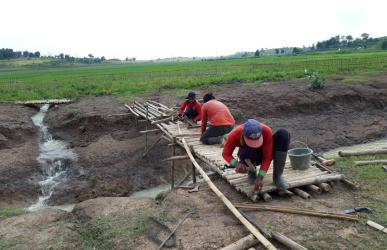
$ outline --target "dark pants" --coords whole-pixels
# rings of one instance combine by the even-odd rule
[[[186,116],[190,119],[192,119],[192,120],[198,116],[198,113],[194,110],[187,108],[186,108],[185,112],[184,112]]]
[[[222,140],[222,136],[232,131],[233,127],[233,125],[229,125],[227,126],[209,126],[202,136],[202,143],[205,144],[209,145],[214,144],[221,144]]]
[[[244,145],[239,149],[238,153],[239,161],[242,162],[246,159],[250,159],[254,166],[257,166],[261,164],[262,160],[262,147],[256,148],[252,148],[246,145]],[[290,141],[290,133],[285,129],[280,129],[274,133],[273,136],[273,151],[287,152],[289,147]]]

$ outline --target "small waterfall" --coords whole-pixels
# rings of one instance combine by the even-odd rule
[[[37,159],[41,166],[43,171],[43,179],[38,183],[41,187],[41,194],[36,204],[29,207],[28,210],[34,211],[48,207],[45,203],[52,195],[56,186],[63,180],[66,178],[66,171],[74,161],[77,161],[77,155],[67,148],[67,143],[59,140],[53,140],[51,134],[49,134],[47,126],[42,123],[50,104],[46,104],[41,107],[40,112],[33,116],[32,120],[36,126],[40,127],[41,135],[39,146],[40,150],[40,154]],[[59,206],[55,208],[63,208]]]

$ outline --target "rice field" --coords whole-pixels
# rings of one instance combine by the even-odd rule
[[[318,72],[320,75],[329,76],[343,74],[347,75],[381,71],[385,71],[387,67],[387,52],[376,52],[374,53],[338,54],[289,55],[211,60],[160,62],[113,63],[87,66],[70,64],[59,67],[28,69],[28,67],[2,68],[0,63],[0,101],[12,101],[65,98],[72,99],[80,96],[95,95],[125,95],[153,91],[166,85],[186,89],[199,86],[239,82],[252,83],[264,81],[276,81],[292,79],[304,79],[308,76],[304,73]]]

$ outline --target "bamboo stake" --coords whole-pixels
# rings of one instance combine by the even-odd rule
[[[148,114],[149,116],[148,106],[146,106],[146,120],[145,127],[147,131],[148,129],[148,120],[149,122]],[[148,134],[145,134],[145,153],[149,151],[147,151],[148,143]]]
[[[234,203],[234,206],[238,208],[243,208],[258,209],[270,211],[284,212],[297,214],[310,215],[326,217],[335,218],[354,220],[358,221],[360,216],[347,214],[343,214],[328,212],[317,211],[311,210],[301,209],[297,209],[286,207],[266,206],[254,204],[250,204]]]
[[[368,155],[383,154],[387,154],[387,149],[383,149],[379,150],[375,150],[359,151],[339,151],[338,154],[341,157],[353,156],[364,155]]]
[[[357,165],[361,165],[374,164],[381,163],[386,164],[387,162],[387,160],[371,160],[369,161],[356,161],[354,162],[356,166]]]
[[[202,175],[205,180],[210,187],[225,204],[242,223],[247,227],[249,231],[253,233],[254,235],[266,248],[271,249],[276,249],[260,232],[255,229],[251,223],[246,220],[232,204],[219,190],[211,181],[204,171],[202,169],[197,163],[194,158],[186,142],[184,137],[183,136],[182,141],[184,146],[191,160],[191,161],[195,167]]]
[[[174,187],[174,162],[175,164],[174,160],[172,160],[171,165],[171,189],[175,188]],[[170,158],[174,158],[175,156],[175,147],[177,146],[173,146],[172,149],[172,157]],[[176,144],[176,139],[175,137],[173,142]]]

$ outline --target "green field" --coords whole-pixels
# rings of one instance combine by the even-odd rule
[[[116,95],[133,94],[152,91],[164,86],[173,86],[177,88],[189,89],[193,87],[209,85],[239,82],[248,83],[255,83],[265,81],[277,81],[293,79],[306,79],[305,68],[308,73],[316,72],[320,75],[329,76],[341,74],[347,75],[381,71],[385,71],[387,66],[387,52],[373,50],[357,52],[335,51],[315,53],[300,55],[294,54],[244,58],[231,58],[227,59],[165,62],[111,62],[88,66],[77,64],[66,63],[59,59],[47,59],[49,58],[31,60],[23,59],[0,60],[0,101],[10,101],[67,98],[72,99],[80,96],[95,95]]]

